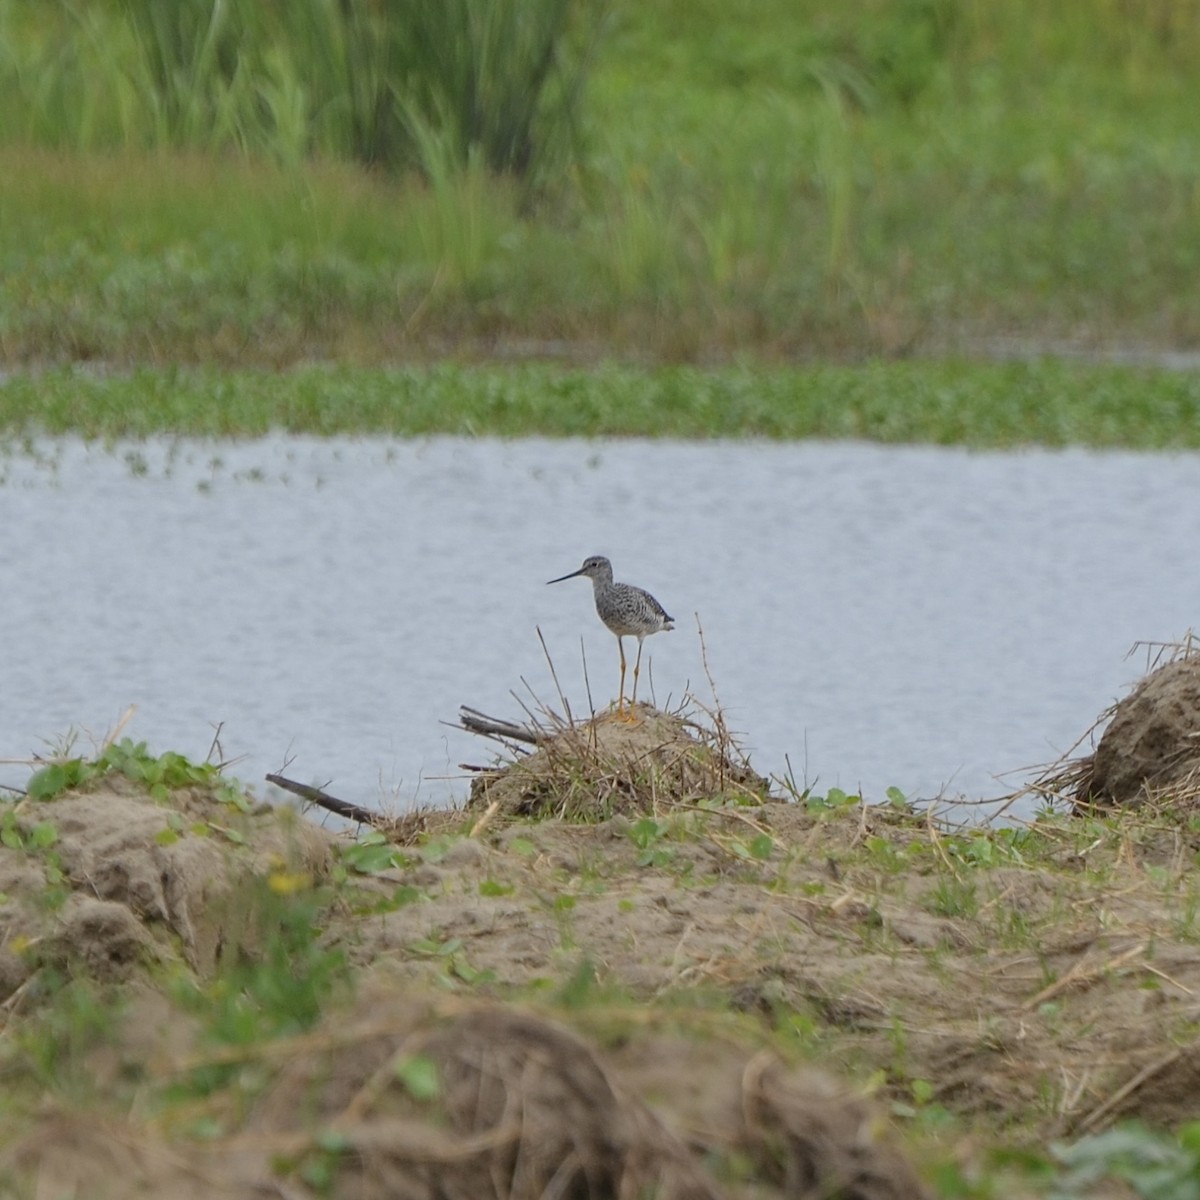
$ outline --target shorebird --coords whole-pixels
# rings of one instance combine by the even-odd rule
[[[626,660],[623,648],[623,636],[635,636],[638,641],[638,651],[633,672],[633,694],[631,698],[631,710],[635,704],[643,642],[646,637],[661,631],[674,629],[673,619],[650,593],[641,588],[623,583],[614,583],[611,562],[603,556],[589,556],[578,570],[548,582],[552,584],[580,576],[590,578],[593,585],[596,610],[603,623],[617,637],[620,657],[620,680],[618,714],[623,712]]]

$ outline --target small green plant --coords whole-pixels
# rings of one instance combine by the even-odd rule
[[[1033,919],[1017,905],[1004,902],[998,902],[993,905],[994,917],[994,925],[1000,946],[1010,949],[1028,947],[1036,941],[1035,930],[1040,922]]]
[[[337,844],[336,853],[342,868],[355,873],[365,875],[378,874],[396,867],[410,866],[414,861],[411,856],[391,843],[382,832],[376,830],[370,832],[355,842]]]
[[[862,797],[857,794],[849,794],[839,788],[830,788],[824,797],[813,793],[807,794],[805,802],[809,811],[815,813],[827,813],[841,811],[862,804]]]
[[[281,1174],[295,1170],[301,1180],[321,1196],[333,1196],[342,1159],[353,1152],[352,1143],[346,1135],[336,1130],[327,1129],[317,1133],[313,1145],[298,1162],[283,1158],[275,1164],[276,1171]]]
[[[963,917],[968,918],[978,914],[979,906],[974,882],[950,877],[943,877],[938,880],[929,896],[925,899],[925,907],[935,915],[953,918]]]
[[[209,1036],[217,1042],[237,1046],[252,1046],[265,1039],[294,1034],[309,1028],[318,1018],[329,1000],[349,987],[343,951],[326,946],[320,938],[321,921],[333,897],[327,890],[300,885],[298,877],[281,875],[248,881],[237,905],[245,916],[244,934],[225,945],[214,978],[199,984],[189,978],[178,983],[178,998],[204,1022]],[[202,1068],[195,1081],[202,1091],[226,1083],[233,1067]]]
[[[1197,916],[1200,909],[1200,898],[1197,894],[1196,886],[1189,886],[1188,890],[1176,908],[1172,924],[1172,931],[1175,936],[1185,941],[1195,941],[1198,935],[1197,924]]]
[[[416,1054],[405,1056],[395,1063],[394,1069],[396,1076],[413,1098],[422,1102],[430,1102],[437,1099],[441,1094],[442,1089],[440,1073],[436,1062],[427,1056]]]
[[[441,835],[430,837],[420,846],[416,853],[420,861],[433,864],[440,863],[459,839],[451,836]]]
[[[50,909],[57,909],[65,902],[68,892],[62,861],[56,848],[59,836],[57,827],[51,821],[40,821],[29,827],[20,826],[15,810],[6,806],[0,816],[0,845],[37,857],[41,863],[47,886],[37,897],[39,903]]]
[[[566,1009],[580,1009],[595,1001],[600,991],[599,980],[597,969],[591,958],[584,956],[558,990],[557,999]]]
[[[1030,837],[1029,830],[1005,828],[975,830],[968,834],[944,839],[943,844],[948,854],[959,862],[971,868],[990,868],[1000,865],[1027,865],[1020,850]]]
[[[872,835],[865,840],[865,846],[871,861],[877,866],[889,873],[897,873],[906,869],[910,863],[907,848],[895,844],[884,837],[877,835]]]
[[[1056,1036],[1062,1032],[1064,1012],[1062,1004],[1054,999],[1039,1004],[1036,1011],[1038,1015],[1045,1021],[1046,1025]]]
[[[14,1034],[20,1053],[20,1061],[31,1071],[42,1087],[88,1093],[94,1086],[94,1076],[87,1059],[88,1051],[103,1042],[109,1033],[117,1010],[110,998],[106,998],[91,980],[66,976],[56,967],[46,966],[39,972],[38,983],[45,1000],[35,1020],[17,1026]]]
[[[192,786],[211,788],[218,800],[244,812],[251,808],[251,801],[236,785],[223,778],[219,767],[211,763],[196,764],[178,753],[168,752],[156,757],[148,751],[146,743],[126,738],[108,745],[93,761],[77,757],[47,764],[32,775],[26,787],[27,795],[32,799],[46,801],[55,799],[66,792],[83,786],[111,772],[119,774],[145,785],[153,798],[164,804],[172,790]]]
[[[418,956],[444,964],[444,970],[440,973],[439,982],[444,986],[454,986],[458,983],[474,986],[492,982],[495,978],[495,972],[489,969],[477,969],[470,964],[465,954],[463,940],[458,937],[445,938],[431,936],[411,942],[409,949]]]
[[[908,1081],[910,1100],[899,1099],[892,1102],[891,1110],[894,1115],[911,1119],[927,1129],[952,1124],[954,1119],[952,1115],[944,1105],[936,1102],[936,1086],[930,1081],[923,1078],[914,1078]]]
[[[1175,1136],[1150,1130],[1138,1124],[1126,1124],[1070,1144],[1058,1143],[1051,1147],[1052,1155],[1063,1168],[1063,1173],[1049,1194],[1052,1200],[1070,1200],[1095,1195],[1105,1180],[1119,1180],[1145,1200],[1200,1200],[1200,1122],[1192,1122],[1182,1127]]]
[[[53,799],[64,792],[75,789],[95,777],[99,772],[95,771],[92,765],[78,757],[64,762],[53,763],[37,771],[31,778],[26,789],[27,795],[33,800],[46,800]]]
[[[734,838],[722,843],[734,856],[742,859],[762,862],[769,859],[775,848],[775,841],[769,834],[760,833],[747,840]]]
[[[639,867],[662,867],[671,862],[675,854],[673,847],[663,845],[662,841],[669,831],[670,827],[647,816],[636,821],[628,830],[628,835],[635,845],[641,852],[636,861]]]

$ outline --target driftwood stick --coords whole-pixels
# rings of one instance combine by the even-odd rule
[[[533,745],[539,745],[553,739],[553,735],[528,724],[521,724],[498,718],[494,718],[468,706],[460,706],[459,715],[460,726],[470,733],[502,740]]]
[[[333,796],[319,788],[290,780],[278,774],[269,774],[265,777],[269,782],[343,818],[387,831],[395,824],[394,820],[377,811],[367,809]]]

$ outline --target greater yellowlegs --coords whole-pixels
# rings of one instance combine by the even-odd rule
[[[661,631],[674,629],[673,620],[655,598],[645,590],[625,583],[614,583],[611,562],[603,556],[591,556],[586,559],[579,570],[547,582],[551,584],[580,576],[590,577],[593,585],[596,610],[603,623],[617,637],[620,657],[620,681],[618,713],[623,709],[626,661],[623,649],[623,636],[635,636],[638,641],[638,652],[633,673],[633,691],[631,707],[636,704],[636,695],[643,641],[648,636]]]

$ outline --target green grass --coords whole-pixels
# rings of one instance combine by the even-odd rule
[[[280,143],[214,153],[212,143],[101,137],[111,118],[93,112],[88,135],[65,136],[53,111],[49,132],[13,120],[0,142],[0,360],[12,364],[94,359],[117,364],[194,362],[273,366],[327,358],[373,366],[421,356],[543,353],[680,361],[979,352],[997,338],[1190,348],[1200,345],[1200,141],[1195,137],[1194,82],[1200,63],[1197,4],[1135,6],[1104,0],[1046,6],[1023,0],[983,8],[954,0],[857,0],[849,5],[768,0],[735,14],[715,3],[616,0],[579,117],[579,162],[538,195],[492,175],[479,157],[406,179],[354,168],[329,145],[309,159]],[[0,12],[32,29],[25,0],[7,0]],[[8,46],[10,72],[22,41]]]
[[[107,439],[170,435],[253,437],[276,431],[307,434],[631,436],[803,438],[861,438],[893,443],[926,442],[1000,448],[1030,444],[1161,449],[1200,448],[1200,376],[1194,373],[1044,361],[1025,364],[913,362],[811,367],[745,366],[706,370],[689,367],[566,369],[537,364],[480,367],[447,365],[386,370],[310,367],[285,372],[145,369],[114,376],[64,368],[0,380],[0,431],[12,440],[41,433]]]
[[[599,16],[595,4],[568,0],[441,0],[437,3],[369,4],[301,0],[284,7],[243,0],[99,0],[84,7],[67,0],[7,0],[0,8],[0,104],[8,115],[0,140],[81,150],[189,148],[215,152],[235,151],[293,163],[320,153],[395,172],[416,171],[430,177],[447,165],[464,166],[474,158],[498,173],[538,181],[570,161],[590,42]]]

